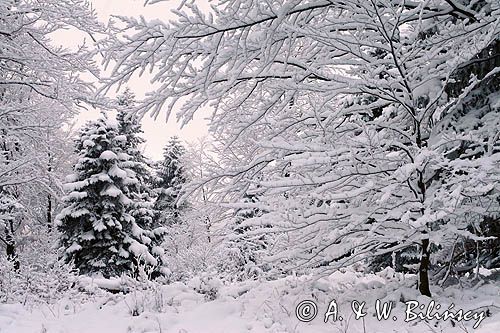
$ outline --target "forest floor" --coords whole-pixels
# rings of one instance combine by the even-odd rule
[[[451,286],[446,288],[432,287],[433,298],[422,297],[415,288],[417,278],[413,275],[404,275],[387,269],[377,274],[364,274],[351,270],[335,273],[323,278],[309,276],[295,277],[291,276],[273,281],[250,281],[225,285],[216,280],[194,279],[187,284],[175,283],[169,285],[151,284],[133,288],[126,293],[109,293],[97,287],[106,283],[112,286],[116,281],[86,280],[80,284],[80,292],[51,304],[0,304],[0,333],[224,333],[266,332],[283,333],[319,333],[344,332],[348,333],[431,332],[453,333],[457,332],[500,333],[500,286],[497,280],[483,281],[470,288]],[[394,306],[386,318],[377,319],[377,299],[381,310],[384,304]],[[296,308],[304,300],[314,301],[316,307],[304,301],[297,311],[303,320],[315,318],[308,322],[298,321]],[[455,314],[455,319],[436,319],[437,314],[444,315],[446,311]],[[435,308],[427,310],[433,300]],[[329,309],[328,322],[323,321]],[[463,309],[462,319],[456,315]],[[420,310],[413,301],[419,302]],[[433,317],[424,319],[418,317]]]

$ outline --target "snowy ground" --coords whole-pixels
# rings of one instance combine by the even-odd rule
[[[51,305],[46,304],[30,307],[19,304],[0,304],[0,333],[170,333],[191,333],[288,332],[292,333],[361,332],[373,333],[378,332],[464,332],[493,333],[500,332],[500,286],[496,283],[485,283],[474,289],[468,290],[452,287],[445,289],[434,288],[434,301],[444,309],[454,302],[454,310],[460,309],[489,312],[477,329],[472,328],[476,320],[456,322],[440,320],[416,320],[405,322],[405,302],[416,299],[422,304],[429,304],[431,299],[420,297],[414,288],[415,277],[395,274],[390,269],[376,275],[364,275],[355,271],[337,272],[326,278],[316,279],[309,277],[288,277],[276,281],[250,282],[221,286],[213,281],[207,284],[219,288],[215,300],[210,300],[210,294],[200,294],[199,289],[208,290],[206,286],[202,288],[200,280],[193,280],[188,284],[152,285],[144,289],[134,289],[126,294],[113,294],[102,291],[87,283],[84,300],[76,301],[65,299]],[[318,310],[316,318],[308,323],[299,321],[296,316],[296,307],[302,300],[313,300],[317,305]],[[386,302],[395,301],[396,306],[388,319],[379,321],[374,317],[376,299]],[[324,315],[334,298],[338,307],[338,317],[343,316],[343,320],[324,322]],[[354,300],[367,302],[364,308],[366,316],[356,320],[350,304]]]

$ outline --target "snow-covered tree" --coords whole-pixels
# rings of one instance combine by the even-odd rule
[[[224,239],[227,233],[221,226],[220,221],[225,221],[230,214],[224,214],[226,209],[217,205],[217,203],[212,201],[213,196],[209,188],[205,188],[195,195],[188,198],[189,204],[183,203],[174,224],[169,224],[168,229],[163,246],[165,250],[165,260],[170,271],[169,278],[173,280],[185,280],[201,274],[232,274],[242,267],[235,267],[235,260],[228,255],[226,243]],[[203,178],[210,170],[219,168],[216,156],[211,153],[212,143],[209,138],[205,137],[188,144],[182,156],[182,166],[185,178],[191,181]],[[178,198],[182,203],[185,198]]]
[[[163,251],[161,247],[166,229],[162,227],[155,217],[154,202],[155,204],[155,193],[151,187],[152,177],[150,163],[142,153],[141,146],[145,140],[140,136],[143,132],[138,117],[129,111],[134,103],[135,96],[128,87],[122,94],[117,97],[118,111],[117,117],[118,125],[118,134],[126,138],[120,142],[120,146],[123,152],[129,156],[129,160],[122,164],[133,172],[137,181],[135,184],[128,186],[128,196],[131,201],[128,211],[134,218],[137,225],[152,240],[148,247],[160,264],[157,268],[160,268]],[[154,275],[158,275],[159,271],[158,269]]]
[[[89,96],[93,96],[91,84],[83,80],[79,74],[85,72],[98,75],[98,71],[93,62],[91,49],[83,45],[76,50],[69,50],[55,45],[50,38],[51,34],[63,30],[74,29],[91,34],[103,31],[88,3],[75,0],[62,2],[53,0],[42,0],[36,1],[19,0],[4,2],[0,9],[0,42],[2,46],[0,60],[0,187],[5,188],[2,193],[14,193],[15,200],[24,207],[22,219],[16,219],[20,223],[11,230],[21,230],[28,224],[37,223],[36,218],[43,216],[44,225],[49,228],[56,208],[57,198],[60,193],[56,174],[61,170],[57,164],[61,156],[68,153],[60,151],[61,133],[59,128],[75,115],[77,105],[87,102],[93,102]],[[13,247],[21,236],[17,233],[6,237],[13,237]]]
[[[96,121],[87,123],[76,140],[76,152],[80,155],[73,174],[68,176],[65,188],[68,194],[63,199],[66,206],[57,217],[57,225],[62,234],[60,242],[64,250],[64,260],[74,263],[82,275],[98,272],[107,277],[135,272],[139,264],[156,267],[159,263],[147,246],[152,243],[147,231],[139,226],[131,212],[133,203],[131,191],[138,182],[135,172],[129,168],[132,158],[122,148],[123,142],[126,142],[126,136],[118,134],[118,126],[104,115]]]
[[[496,0],[473,1],[441,0],[403,2],[379,0],[329,1],[284,1],[262,2],[235,0],[216,4],[212,15],[205,15],[191,2],[178,12],[178,21],[167,23],[123,18],[131,32],[127,39],[114,34],[106,51],[108,60],[117,60],[109,85],[126,82],[135,71],[150,69],[161,84],[135,108],[136,112],[158,114],[165,104],[169,114],[176,104],[182,104],[179,116],[188,122],[202,106],[213,106],[210,128],[228,151],[246,151],[244,156],[238,155],[226,169],[199,184],[200,188],[210,180],[221,201],[235,202],[251,183],[262,187],[261,205],[269,212],[264,220],[252,219],[254,226],[274,221],[266,230],[284,235],[274,246],[276,259],[289,268],[330,269],[417,246],[419,250],[419,288],[422,294],[430,295],[428,271],[431,267],[431,251],[438,251],[433,259],[448,253],[457,237],[483,242],[489,239],[469,229],[488,219],[497,220],[500,213],[499,190],[499,124],[498,82],[499,72],[497,52],[500,32],[500,8]],[[482,70],[469,70],[477,65]]]
[[[0,227],[4,233],[5,237],[0,237],[0,239],[4,244],[6,248],[7,259],[13,264],[14,269],[19,269],[20,263],[18,257],[14,235],[16,230],[19,226],[23,211],[24,208],[13,195],[3,188],[0,191]]]
[[[156,172],[155,189],[157,196],[154,207],[157,214],[156,218],[159,223],[164,226],[173,225],[179,222],[179,216],[184,204],[178,205],[177,199],[178,199],[183,185],[186,181],[186,178],[182,158],[185,152],[185,149],[178,137],[174,136],[169,139],[164,149],[163,159],[156,164]]]
[[[253,277],[260,276],[264,265],[263,258],[267,255],[266,251],[270,242],[269,236],[264,233],[259,231],[258,228],[245,225],[249,220],[260,217],[265,213],[258,208],[258,204],[259,198],[258,193],[246,193],[240,202],[236,204],[237,208],[231,222],[228,227],[228,247],[235,267],[234,275],[244,279]]]
[[[142,144],[146,141],[140,136],[143,132],[140,122],[137,116],[131,113],[134,103],[135,96],[128,87],[123,93],[117,97],[118,111],[117,115],[118,129],[118,134],[126,137],[126,140],[123,141],[122,148],[126,153],[130,155],[132,160],[136,163],[131,167],[141,179],[140,185],[141,187],[140,192],[148,192],[147,183],[151,182],[150,166],[151,162],[147,160],[147,159],[142,152]]]

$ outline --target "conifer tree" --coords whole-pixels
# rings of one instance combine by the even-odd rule
[[[147,185],[152,181],[152,176],[149,167],[150,163],[141,151],[141,145],[146,141],[140,136],[143,132],[138,117],[129,110],[133,106],[135,96],[128,87],[122,95],[118,96],[118,112],[117,116],[118,126],[118,133],[120,136],[120,145],[124,152],[129,155],[130,159],[127,163],[128,168],[134,172],[138,180],[137,184],[131,190],[132,195],[138,200],[147,205],[154,203],[152,198],[153,192]],[[143,211],[143,215],[141,219],[146,218],[150,222],[144,222],[144,225],[150,225],[153,215],[152,206],[146,209],[149,211]],[[151,217],[147,218],[148,214]]]
[[[140,136],[142,131],[139,119],[136,115],[130,112],[130,108],[134,105],[135,94],[128,88],[117,99],[119,109],[117,114],[118,130],[122,150],[131,158],[124,163],[127,168],[133,172],[138,182],[130,185],[128,189],[129,197],[132,201],[128,211],[134,218],[144,242],[148,247],[150,252],[154,254],[155,258],[160,262],[164,252],[161,247],[166,229],[160,226],[155,218],[154,209],[154,191],[147,185],[151,184],[152,178],[150,170],[150,163],[141,151],[141,146],[145,140]],[[159,271],[155,271],[154,276],[158,275]]]
[[[74,168],[74,174],[68,176],[65,188],[68,194],[63,199],[65,207],[56,218],[56,223],[62,234],[60,242],[64,250],[65,261],[72,261],[82,274],[100,272],[104,277],[118,276],[124,273],[130,273],[141,263],[153,266],[158,266],[158,260],[150,253],[147,245],[150,241],[143,229],[139,227],[130,211],[133,201],[130,197],[131,187],[135,186],[138,182],[135,172],[129,168],[131,156],[124,152],[122,146],[125,139],[118,134],[118,127],[103,115],[99,120],[85,124],[76,142],[76,151],[80,157]]]
[[[246,193],[239,204],[239,208],[235,211],[234,222],[230,229],[231,234],[229,237],[229,247],[234,256],[234,260],[237,271],[236,274],[242,278],[246,278],[258,275],[263,263],[262,259],[268,246],[268,239],[262,232],[258,232],[259,226],[252,226],[251,219],[260,217],[266,213],[259,207],[259,199],[258,194],[250,193]]]
[[[185,149],[177,136],[173,136],[168,142],[164,149],[163,160],[156,165],[157,178],[155,184],[157,194],[157,198],[154,207],[157,214],[157,220],[163,225],[172,225],[179,222],[179,214],[184,206],[178,206],[176,202],[179,196],[182,185],[187,181],[181,159],[185,152]]]

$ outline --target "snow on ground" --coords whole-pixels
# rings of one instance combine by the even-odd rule
[[[275,333],[378,332],[406,332],[410,333],[431,332],[451,333],[456,332],[500,333],[500,288],[498,283],[485,283],[474,289],[461,289],[457,287],[433,288],[435,302],[447,310],[452,302],[455,310],[488,311],[487,315],[477,329],[472,328],[476,320],[451,323],[443,320],[422,320],[404,321],[406,306],[404,302],[415,300],[426,305],[432,300],[418,295],[415,289],[415,277],[400,274],[388,269],[380,273],[367,275],[351,270],[336,273],[320,279],[309,276],[295,277],[291,276],[274,281],[252,281],[220,286],[215,297],[209,286],[216,287],[221,283],[214,279],[210,282],[194,279],[189,284],[175,283],[168,285],[151,284],[146,287],[130,289],[127,294],[112,294],[98,289],[97,285],[117,290],[117,281],[96,280],[93,285],[84,281],[86,297],[85,303],[63,299],[52,305],[44,304],[31,309],[19,304],[0,304],[0,333],[203,333],[271,332]],[[317,305],[317,316],[310,322],[300,322],[296,316],[296,306],[303,300],[313,300]],[[378,320],[374,317],[376,299],[386,302],[393,301],[397,304],[387,320]],[[324,316],[333,299],[337,305],[338,317],[343,316],[343,320],[324,322]],[[362,310],[368,314],[356,321],[351,306],[353,300],[367,303]]]

